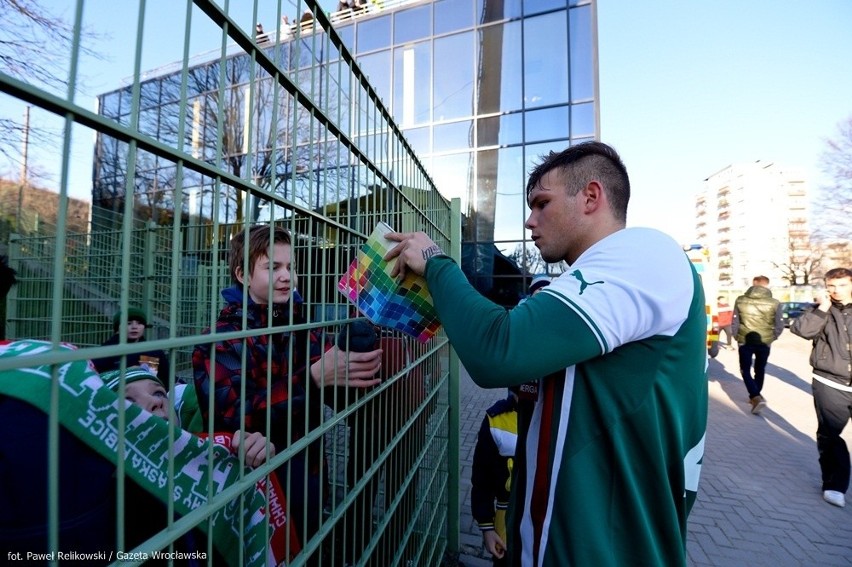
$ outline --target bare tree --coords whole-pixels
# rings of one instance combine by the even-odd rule
[[[821,198],[818,206],[814,208],[820,220],[821,234],[825,239],[836,238],[848,240],[852,239],[852,226],[849,222],[849,212],[852,208],[852,115],[838,124],[838,133],[837,137],[825,140],[826,148],[821,157],[823,171],[830,180],[827,185],[821,187]]]
[[[567,264],[563,261],[552,263],[545,262],[536,248],[530,244],[518,243],[514,251],[506,256],[514,261],[522,270],[525,274],[540,274],[545,273],[553,275],[563,273],[568,268]]]
[[[852,241],[848,240],[837,240],[825,242],[820,245],[823,252],[823,271],[838,267],[852,267]]]
[[[802,285],[809,285],[813,279],[819,277],[822,261],[824,257],[823,250],[819,247],[811,247],[805,248],[799,247],[795,241],[791,240],[789,245],[788,256],[787,260],[781,264],[773,262],[773,266],[782,271],[782,276],[791,286]]]
[[[53,13],[38,0],[0,0],[0,72],[19,80],[30,83],[49,91],[63,95],[68,83],[67,63],[74,36],[74,26],[64,16]],[[22,166],[25,151],[22,145],[13,142],[27,137],[30,144],[46,147],[54,146],[59,143],[58,134],[50,129],[27,122],[22,115],[20,121],[17,117],[0,116],[0,138],[4,143],[0,144],[0,157],[17,166]],[[101,58],[97,53],[87,48],[85,41],[79,41],[80,53],[97,58]],[[89,30],[81,30],[81,38],[89,40],[100,36]]]

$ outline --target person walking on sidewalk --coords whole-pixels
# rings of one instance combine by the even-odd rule
[[[508,387],[537,379],[539,387],[531,421],[520,419],[507,526],[507,552],[511,565],[543,567],[649,565],[686,566],[687,519],[696,498],[703,459],[708,405],[705,295],[699,277],[678,243],[661,231],[625,226],[630,187],[627,171],[616,150],[600,142],[584,142],[550,154],[532,171],[525,189],[530,212],[525,224],[545,263],[566,262],[570,267],[547,287],[510,311],[484,298],[471,286],[460,267],[424,233],[390,233],[385,237],[398,243],[384,258],[398,258],[391,275],[424,274],[438,315],[449,339],[473,380],[482,388]]]
[[[780,302],[772,297],[771,291],[763,285],[753,285],[742,295],[735,300],[732,323],[732,329],[738,344],[740,372],[748,392],[752,414],[758,414],[766,405],[766,400],[761,394],[764,382],[765,370],[770,353],[770,344],[779,337],[784,328]],[[752,362],[754,367],[752,376]]]
[[[822,476],[823,497],[826,502],[839,507],[845,506],[845,493],[848,489],[850,480],[850,454],[841,434],[845,426],[852,417],[852,326],[852,270],[844,268],[834,268],[825,274],[826,293],[821,297],[818,305],[807,310],[791,324],[791,333],[814,342],[809,364],[813,367],[812,388],[818,422],[817,435],[817,445]]]
[[[721,335],[723,331],[726,336],[726,344],[722,346],[727,349],[732,349],[732,341],[733,337],[732,328],[733,311],[727,300],[724,296],[718,296],[717,301],[717,317],[719,329],[719,337],[721,340]]]

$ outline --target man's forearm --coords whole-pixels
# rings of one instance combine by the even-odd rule
[[[510,312],[485,298],[470,285],[460,268],[448,257],[435,257],[427,263],[426,278],[439,317],[451,342],[474,381],[482,387],[503,387],[537,379],[568,366],[601,355],[600,345],[587,326],[576,313],[554,297],[541,293]]]

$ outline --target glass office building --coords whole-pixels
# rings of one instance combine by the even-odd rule
[[[462,202],[465,271],[483,293],[507,305],[523,294],[523,282],[509,276],[547,271],[523,226],[526,217],[525,182],[527,173],[542,154],[599,136],[596,5],[594,0],[399,0],[364,2],[365,8],[332,12],[329,17],[333,29],[363,71],[374,92],[422,162],[441,194]],[[380,190],[351,155],[330,143],[318,153],[313,139],[317,134],[310,111],[295,105],[266,104],[273,91],[263,77],[254,76],[249,55],[240,51],[224,63],[218,57],[189,68],[183,142],[196,158],[226,162],[235,176],[250,178],[264,189],[278,191],[301,206],[317,210]],[[323,39],[325,30],[303,27],[268,32],[266,53],[282,68],[293,70],[296,83],[323,98],[325,107],[332,108],[332,122],[356,141],[368,134],[374,147],[387,123],[354,110],[353,88],[339,82],[334,69],[346,55]],[[181,73],[175,70],[142,82],[140,128],[170,145],[178,144],[178,113]],[[181,210],[191,218],[238,222],[244,215],[257,220],[267,220],[273,212],[247,209],[237,196],[214,202],[213,195],[224,190],[200,176],[182,180]],[[96,158],[93,201],[96,206],[118,208],[126,184],[119,140],[102,139]],[[168,192],[174,185],[169,168],[143,157],[137,160],[136,183],[148,198],[151,218],[177,205]],[[130,88],[100,96],[100,112],[118,120],[130,115]],[[394,170],[393,149],[383,149],[379,140],[377,162],[386,163],[388,178],[403,183]],[[246,127],[248,113],[267,116]]]
[[[433,2],[412,2],[396,11],[353,20],[338,31],[446,197],[460,197],[468,219],[464,238],[470,242],[523,241],[525,171],[538,155],[597,135],[597,80],[594,7],[592,2],[531,0],[480,1],[468,0],[442,0]]]

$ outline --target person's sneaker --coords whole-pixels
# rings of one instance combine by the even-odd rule
[[[760,395],[750,399],[750,402],[752,406],[751,411],[752,414],[759,414],[762,409],[766,406],[766,400]]]
[[[823,499],[830,504],[840,507],[845,507],[845,498],[844,494],[838,491],[830,490],[825,490],[823,493]]]

